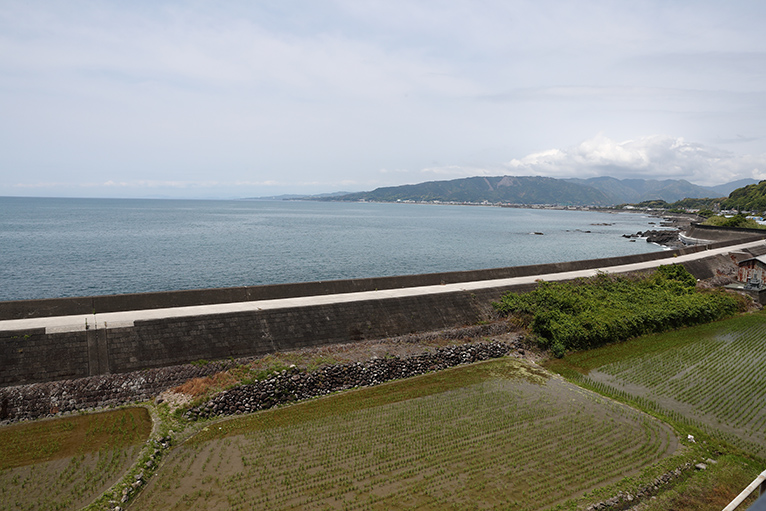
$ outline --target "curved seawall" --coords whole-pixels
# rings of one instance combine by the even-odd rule
[[[0,386],[5,386],[123,372],[207,360],[253,356],[311,346],[387,337],[470,324],[493,317],[490,303],[505,292],[531,290],[537,278],[563,280],[590,275],[597,271],[634,271],[679,261],[699,278],[712,277],[720,264],[732,264],[728,252],[736,250],[766,251],[763,239],[766,234],[744,233],[736,239],[676,250],[614,258],[474,271],[254,287],[10,302],[0,302]]]

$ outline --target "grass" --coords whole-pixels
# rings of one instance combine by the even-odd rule
[[[152,424],[146,408],[128,408],[120,410],[0,427],[0,510],[58,510],[79,509],[90,502],[109,487],[130,467],[151,430]]]
[[[719,458],[715,464],[708,464],[708,470],[695,472],[692,476],[659,495],[656,499],[649,500],[643,511],[719,511],[727,505],[749,484],[754,480],[761,471],[753,461],[736,456],[727,455]],[[757,490],[737,508],[744,511],[757,499],[758,493]]]
[[[511,359],[495,360],[320,398],[264,412],[201,425],[204,429],[162,457],[163,463],[131,508],[141,509],[537,509],[544,508],[573,509],[611,497],[619,490],[630,491],[687,461],[717,458],[706,471],[688,471],[655,499],[647,500],[645,510],[720,510],[765,467],[763,460],[750,456],[766,449],[766,313],[757,313],[657,335],[650,335],[547,361],[545,367],[607,398],[570,384],[537,367]],[[88,503],[120,477],[133,481],[129,468],[152,427],[144,408],[0,427],[0,509],[77,509]],[[311,364],[313,360],[274,357],[257,366],[241,366],[213,378],[192,381],[186,390],[199,396],[277,370],[288,362]],[[683,449],[671,427],[609,397],[648,411],[681,432]],[[180,429],[179,417],[168,413],[164,428]],[[696,445],[685,440],[687,432],[696,435]],[[106,507],[115,494],[100,500]],[[133,470],[142,470],[143,458]]]
[[[585,387],[638,407],[673,425],[681,432],[694,434],[701,449],[717,458],[718,463],[708,465],[708,470],[697,471],[647,503],[646,511],[675,510],[721,510],[766,467],[766,460],[757,457],[766,455],[766,381],[763,377],[766,366],[766,313],[760,312],[662,334],[645,336],[583,352],[567,354],[566,358],[546,361],[546,367]],[[755,499],[754,495],[741,509],[745,508]]]
[[[376,386],[350,392],[341,393],[333,396],[331,407],[322,400],[310,400],[285,408],[274,409],[270,414],[255,414],[227,421],[219,425],[221,429],[203,431],[190,441],[199,443],[212,439],[275,427],[285,427],[313,420],[317,420],[351,412],[414,399],[440,393],[478,383],[493,375],[508,378],[520,378],[541,381],[548,378],[549,374],[534,367],[525,365],[520,367],[488,364],[474,364],[468,366],[439,371],[416,379],[417,384],[405,384],[399,381],[393,384]],[[361,400],[359,393],[364,394]]]
[[[647,336],[585,352],[571,354],[562,359],[546,362],[548,368],[586,386],[617,397],[633,398],[638,405],[658,411],[671,420],[676,416],[730,441],[750,452],[762,456],[766,454],[766,380],[762,377],[766,370],[766,313],[760,312],[709,324],[658,335]]]
[[[121,448],[139,443],[147,438],[151,430],[151,420],[145,408],[129,408],[108,412],[75,416],[59,419],[47,420],[11,425],[0,429],[0,470],[11,468],[99,451],[104,448]]]
[[[161,469],[135,504],[140,508],[175,509],[468,509],[472,508],[535,509],[555,504],[618,480],[668,456],[679,445],[671,429],[637,411],[555,379],[535,367],[509,358],[456,368],[207,425],[206,429],[169,455]]]

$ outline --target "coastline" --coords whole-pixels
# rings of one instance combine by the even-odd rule
[[[0,268],[10,269],[2,277],[0,301],[268,285],[460,271],[590,259],[656,252],[660,247],[630,244],[620,236],[650,227],[646,213],[581,210],[577,216],[566,210],[481,208],[432,208],[386,204],[359,204],[277,201],[141,201],[20,199],[2,210],[5,221],[0,230],[6,249],[0,252]],[[529,236],[529,232],[542,232],[542,236]]]

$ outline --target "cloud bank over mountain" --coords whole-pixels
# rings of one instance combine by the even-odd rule
[[[422,173],[436,178],[505,175],[524,176],[540,176],[560,178],[587,178],[609,176],[621,179],[681,179],[704,186],[713,186],[746,178],[759,180],[766,179],[766,155],[744,155],[688,141],[683,138],[663,135],[654,135],[623,141],[616,141],[600,134],[575,146],[536,152],[502,165],[488,167],[458,166],[434,167],[423,169]]]
[[[744,156],[686,141],[682,138],[657,135],[619,142],[600,135],[571,148],[557,149],[531,154],[520,159],[511,160],[507,165],[511,174],[528,175],[542,175],[552,177],[572,177],[589,178],[609,175],[620,178],[671,179],[684,179],[696,184],[711,186],[746,178],[766,179],[766,155]]]

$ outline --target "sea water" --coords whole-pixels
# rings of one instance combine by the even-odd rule
[[[79,199],[0,197],[0,300],[12,300],[270,284],[481,269],[607,257],[657,251],[663,248],[640,240],[633,243],[621,236],[652,228],[658,220],[642,214],[444,205],[319,202],[302,201]]]

